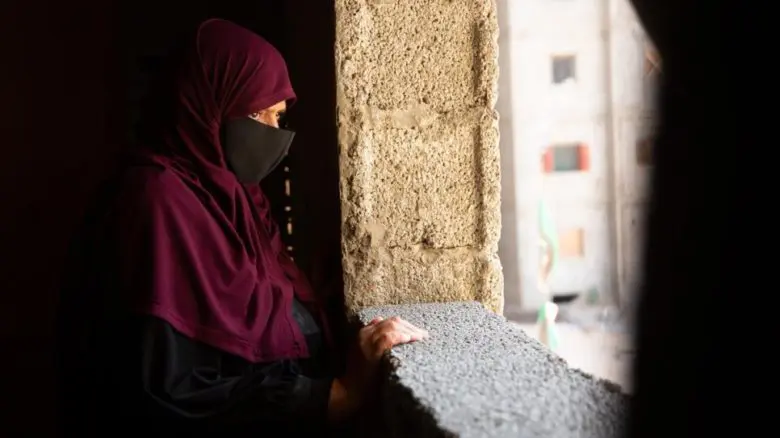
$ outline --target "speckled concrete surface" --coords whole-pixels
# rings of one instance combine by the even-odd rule
[[[364,322],[377,316],[388,317],[397,315],[430,331],[431,338],[422,342],[397,347],[390,354],[394,369],[389,377],[384,400],[383,436],[534,437],[591,437],[605,438],[619,435],[627,407],[627,396],[613,383],[599,379],[572,368],[516,326],[473,302],[391,306],[365,309],[359,315]]]

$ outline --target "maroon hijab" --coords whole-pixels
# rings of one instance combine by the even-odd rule
[[[293,101],[295,97],[284,61],[279,52],[261,37],[228,21],[213,19],[200,25],[194,44],[185,48],[183,59],[175,75],[172,111],[166,127],[158,131],[158,140],[134,152],[131,166],[125,174],[118,197],[116,225],[120,271],[117,276],[127,304],[136,311],[162,318],[184,335],[255,362],[308,356],[306,343],[292,315],[291,305],[294,295],[311,310],[316,310],[311,287],[285,252],[277,226],[270,216],[269,204],[259,186],[243,186],[228,169],[220,142],[220,127],[223,121],[248,115],[283,101]]]

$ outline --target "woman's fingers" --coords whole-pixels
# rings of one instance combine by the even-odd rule
[[[375,325],[370,335],[371,350],[373,350],[372,356],[379,357],[387,350],[397,345],[421,340],[428,337],[428,332],[413,325],[397,317],[394,317],[383,321]]]
[[[411,342],[412,338],[410,334],[404,331],[394,330],[386,330],[376,334],[373,339],[372,352],[372,359],[379,359],[386,351],[397,345]]]
[[[381,356],[387,350],[397,345],[421,340],[430,336],[426,330],[419,328],[404,320],[397,316],[386,319],[379,317],[373,319],[364,327],[360,331],[361,344],[366,356]]]
[[[420,340],[425,338],[428,336],[428,332],[426,330],[419,328],[404,320],[399,317],[393,317],[386,320],[382,323],[382,328],[387,327],[392,327],[392,329],[406,331],[412,336],[413,340]]]
[[[399,318],[398,323],[400,324],[407,330],[415,336],[416,340],[423,339],[429,336],[429,334],[426,330],[417,327],[405,320]]]

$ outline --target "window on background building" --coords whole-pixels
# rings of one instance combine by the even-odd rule
[[[552,57],[552,82],[555,84],[562,84],[567,82],[576,80],[576,57],[573,55],[557,55]]]
[[[570,143],[568,144],[559,144],[548,147],[543,157],[543,169],[545,173],[564,172],[577,172],[588,171],[590,168],[589,148],[585,144],[579,143]]]
[[[580,228],[576,228],[574,229],[566,230],[560,234],[559,253],[561,257],[572,258],[579,258],[584,257],[584,229]]]
[[[635,145],[635,152],[636,164],[641,167],[653,166],[653,153],[655,138],[655,133],[657,130],[657,121],[650,113],[640,122],[639,129],[637,133],[637,139]]]
[[[649,42],[645,42],[644,61],[644,76],[652,78],[658,75],[661,71],[661,61],[660,56],[654,46]]]
[[[662,74],[662,61],[657,51],[652,43],[645,39],[644,45],[643,68],[643,75],[641,80],[643,91],[644,107],[652,113],[657,106],[657,102],[659,86],[659,81]]]
[[[636,148],[636,156],[637,164],[641,166],[652,166],[653,160],[652,152],[654,140],[652,136],[649,136],[644,138],[637,141]]]

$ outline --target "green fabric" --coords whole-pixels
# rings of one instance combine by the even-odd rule
[[[549,208],[543,199],[539,204],[538,210],[540,235],[546,242],[552,246],[551,272],[557,264],[559,253],[559,238],[557,233],[557,229],[554,222]]]
[[[549,315],[547,315],[547,306],[543,305],[538,313],[537,323],[541,325],[543,330],[547,331],[546,332],[548,347],[552,351],[557,353],[559,345],[559,340],[557,328],[553,322],[547,322]]]

